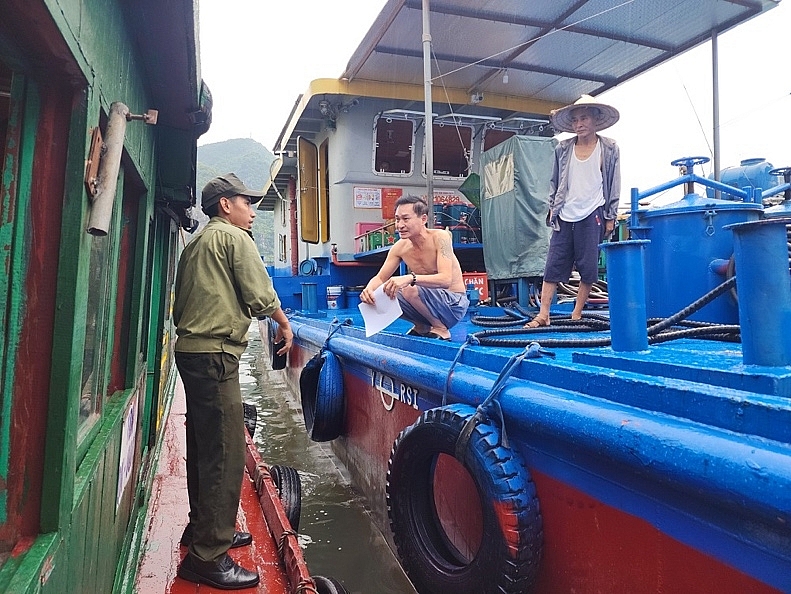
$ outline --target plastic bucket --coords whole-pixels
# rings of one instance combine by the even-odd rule
[[[314,313],[318,312],[317,299],[317,283],[300,283],[302,291],[302,303],[303,311]]]
[[[361,301],[360,297],[361,289],[357,288],[350,288],[346,292],[347,300],[349,308],[357,308]]]
[[[343,286],[327,286],[327,308],[333,310],[345,308],[345,295]]]

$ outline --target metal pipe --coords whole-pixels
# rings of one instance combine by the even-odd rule
[[[431,75],[431,51],[430,16],[429,0],[422,0],[422,15],[423,33],[422,37],[424,77],[424,109],[425,165],[426,169],[428,216],[427,226],[431,229],[434,225],[433,216],[433,194],[434,190],[433,177],[434,160],[433,155],[433,135]]]
[[[289,220],[290,224],[291,270],[292,277],[298,275],[299,261],[298,219],[298,213],[296,193],[296,181],[293,177],[289,179],[288,192],[291,198],[289,205],[290,213]]]
[[[712,47],[712,87],[713,109],[713,177],[716,181],[720,181],[721,177],[720,150],[720,121],[719,98],[718,57],[718,34],[716,30],[713,30],[711,35]],[[720,190],[715,189],[715,198],[720,200]]]
[[[647,240],[629,240],[617,242],[607,242],[599,246],[606,252],[607,274],[609,304],[612,347],[615,352],[643,351],[648,349],[646,302],[644,260],[644,248],[651,242]]]
[[[121,158],[129,109],[126,105],[120,102],[113,102],[110,107],[109,117],[104,139],[105,150],[98,168],[97,181],[97,192],[93,199],[88,223],[87,232],[96,236],[107,236],[111,222]]]
[[[366,266],[364,267],[378,266],[378,263],[371,263],[356,261],[342,261],[338,260],[337,255],[337,245],[333,243],[331,251],[331,260],[334,265],[342,267],[347,267],[352,266],[357,267]]]
[[[630,228],[637,228],[639,224],[638,212],[639,208],[639,192],[638,188],[634,187],[631,190],[631,194],[630,198],[631,203],[630,224]]]
[[[783,366],[791,365],[791,284],[789,277],[786,225],[791,224],[791,218],[771,218],[761,220],[728,225],[723,228],[733,230],[739,318],[741,328],[742,356],[744,365]]]
[[[744,189],[740,189],[723,183],[693,174],[688,173],[684,175],[662,184],[637,193],[637,201],[644,199],[677,186],[690,183],[698,183],[704,186],[717,190],[721,190],[733,196],[740,198],[745,202],[753,202],[753,192],[750,186]],[[633,204],[636,198],[632,197]]]

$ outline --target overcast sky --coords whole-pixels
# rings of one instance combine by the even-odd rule
[[[297,98],[314,78],[337,78],[386,1],[382,0],[290,0],[282,3],[263,0],[200,0],[201,53],[202,75],[213,94],[214,103],[212,128],[198,140],[200,145],[235,138],[253,138],[271,150]],[[669,161],[683,156],[709,156],[712,140],[711,51],[709,43],[657,68],[618,88],[598,97],[620,109],[621,121],[605,133],[618,141],[622,154],[623,195],[628,196],[630,186],[646,189],[677,176]],[[784,0],[779,7],[719,37],[720,81],[721,167],[736,166],[743,158],[764,157],[776,167],[791,166],[791,87],[788,41],[791,36],[791,0]]]

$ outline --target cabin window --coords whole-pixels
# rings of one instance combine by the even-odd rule
[[[378,116],[375,122],[374,131],[374,146],[373,169],[377,175],[406,176],[411,175],[413,170],[413,154],[415,123],[409,119],[396,119],[385,116]]]
[[[470,174],[473,136],[473,127],[466,125],[440,123],[433,123],[433,144],[434,176],[446,178],[465,178]],[[424,160],[424,174],[425,172],[425,158]]]
[[[498,145],[516,134],[515,131],[509,130],[504,130],[489,128],[487,128],[484,133],[483,142],[483,151],[488,150]]]
[[[105,377],[107,372],[106,357],[108,320],[110,312],[109,269],[111,243],[109,234],[105,236],[92,236],[87,289],[87,304],[81,387],[79,410],[79,438],[84,437],[85,433],[97,420],[101,409],[101,395],[104,391]]]
[[[319,242],[319,212],[318,163],[318,149],[314,144],[299,136],[298,141],[298,196],[300,208],[300,231],[302,241],[315,244]]]
[[[286,234],[278,234],[278,261],[282,262],[286,262],[287,255],[286,248]]]

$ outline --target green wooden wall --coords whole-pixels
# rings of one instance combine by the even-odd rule
[[[64,195],[48,198],[63,202],[54,308],[58,318],[52,329],[53,345],[47,411],[47,425],[39,533],[30,542],[18,543],[19,554],[7,556],[0,570],[0,592],[82,594],[131,591],[132,575],[141,548],[141,537],[159,437],[175,377],[172,359],[173,327],[170,319],[169,298],[179,243],[178,234],[168,216],[155,205],[158,171],[163,163],[175,164],[194,177],[195,136],[187,131],[152,127],[136,121],[127,125],[121,179],[132,175],[145,189],[138,208],[133,254],[118,253],[118,235],[122,226],[120,202],[124,183],[120,183],[110,238],[116,250],[111,265],[130,257],[129,335],[122,337],[111,324],[104,337],[108,344],[107,368],[120,340],[125,340],[125,387],[114,394],[106,394],[100,419],[81,444],[78,440],[78,411],[82,382],[82,361],[86,337],[87,300],[92,237],[85,232],[90,205],[82,179],[93,127],[101,125],[112,102],[123,101],[134,114],[153,108],[149,82],[131,33],[124,0],[29,0],[30,4],[45,8],[61,38],[59,42],[68,49],[69,71],[64,77],[60,69],[65,55],[53,56],[51,66],[61,78],[71,112],[68,129],[61,140],[66,151]],[[15,274],[24,279],[29,256],[26,241],[30,228],[30,201],[41,111],[37,93],[47,74],[12,52],[5,55],[0,43],[0,60],[7,60],[15,72],[15,106],[24,122],[22,141],[11,179],[0,180],[3,200],[13,208],[14,220],[0,221],[0,240],[10,248]],[[131,401],[139,399],[135,466],[119,506],[116,497],[123,420]],[[13,386],[15,369],[14,335],[22,332],[13,308],[0,309],[0,329],[12,336],[1,358],[6,386]],[[3,395],[0,410],[0,474],[8,468],[10,429],[4,426],[15,403],[14,389]],[[4,289],[12,301],[25,308],[25,283]],[[0,490],[0,525],[10,515]],[[117,295],[110,294],[112,304],[118,303]],[[110,320],[116,319],[111,307]]]

